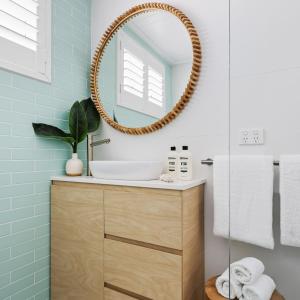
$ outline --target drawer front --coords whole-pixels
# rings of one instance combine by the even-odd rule
[[[125,243],[107,239],[105,239],[104,246],[104,282],[139,295],[152,299],[160,300],[158,299],[171,300],[182,299],[182,257],[178,255],[172,254]]]
[[[175,249],[182,250],[182,204],[180,196],[155,194],[147,194],[147,190],[143,193],[137,193],[118,191],[104,191],[105,222],[105,233],[108,234],[139,241]]]
[[[108,288],[104,288],[104,300],[136,300],[136,298],[133,298],[124,294],[118,292]]]

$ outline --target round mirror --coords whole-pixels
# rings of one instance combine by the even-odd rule
[[[113,127],[125,133],[134,134],[140,134],[152,132],[162,127],[175,118],[185,106],[192,94],[199,76],[201,60],[200,42],[195,29],[190,21],[182,12],[166,4],[148,3],[131,9],[117,19],[106,32],[95,54],[91,72],[91,88],[93,101],[102,117]]]

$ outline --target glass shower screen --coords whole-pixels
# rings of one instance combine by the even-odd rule
[[[265,0],[230,0],[230,49],[229,150],[230,154],[227,162],[222,162],[225,166],[229,182],[228,188],[229,202],[230,266],[230,299],[243,293],[242,299],[282,299],[295,300],[299,299],[298,285],[300,281],[300,154],[300,123],[299,119],[300,107],[300,34],[299,1]]]

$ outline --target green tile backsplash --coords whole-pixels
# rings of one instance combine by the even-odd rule
[[[43,122],[67,128],[68,110],[73,102],[89,96],[88,84],[90,57],[90,0],[52,0],[52,83],[48,84],[1,69],[0,74],[0,299],[11,300],[44,300],[49,299],[49,260],[50,176],[64,174],[65,161],[70,157],[71,150],[68,146],[57,141],[38,138],[34,135],[31,122]],[[79,154],[83,160],[86,153],[84,143],[79,148]]]

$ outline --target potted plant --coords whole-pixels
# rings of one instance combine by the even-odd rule
[[[77,149],[79,143],[83,141],[87,137],[88,133],[94,132],[99,128],[100,122],[100,118],[99,114],[94,105],[90,97],[87,99],[80,101],[82,102],[76,101],[72,106],[69,115],[69,132],[65,132],[57,127],[41,123],[32,123],[36,135],[45,137],[58,139],[63,141],[71,145],[73,151],[72,158],[67,161],[66,166],[66,174],[70,176],[78,176],[82,175],[83,169],[83,165],[82,161],[78,158]]]

